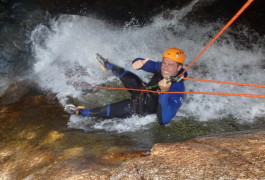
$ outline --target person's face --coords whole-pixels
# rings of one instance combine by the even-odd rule
[[[161,73],[163,77],[164,78],[168,78],[176,75],[180,69],[181,69],[182,65],[172,60],[165,58],[163,58],[162,62]]]

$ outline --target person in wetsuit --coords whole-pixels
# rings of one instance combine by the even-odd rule
[[[154,74],[150,81],[147,83],[143,82],[138,76],[133,73],[106,60],[101,63],[106,70],[111,70],[114,75],[118,77],[126,88],[139,89],[146,89],[146,87],[154,87],[153,91],[170,92],[184,92],[185,90],[184,81],[174,82],[169,81],[169,78],[180,74],[184,71],[183,66],[185,59],[185,55],[182,50],[175,48],[170,48],[164,52],[162,62],[155,62],[146,57],[146,59],[140,58],[135,59],[132,63],[133,68],[139,70],[143,70]],[[131,98],[129,99],[125,99],[119,102],[108,104],[107,105],[90,109],[78,109],[75,114],[92,117],[113,117],[124,118],[129,117],[135,114],[142,116],[149,114],[155,114],[156,112],[160,124],[164,125],[170,122],[174,117],[184,101],[185,95],[183,94],[171,94],[163,93],[159,94],[155,93],[136,91],[129,91]],[[184,76],[187,76],[186,71]]]

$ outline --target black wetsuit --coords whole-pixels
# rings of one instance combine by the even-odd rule
[[[168,120],[163,120],[163,111],[161,106],[159,102],[159,94],[155,93],[146,92],[138,91],[132,91],[128,90],[131,95],[131,99],[127,99],[120,101],[116,103],[108,104],[105,106],[98,107],[90,109],[81,109],[79,113],[85,116],[96,117],[116,117],[123,118],[132,116],[134,114],[142,115],[153,114],[157,113],[160,124],[165,124],[169,122],[173,117],[166,118]],[[147,84],[141,80],[138,76],[131,72],[126,70],[123,68],[108,62],[106,65],[112,72],[115,76],[119,77],[125,88],[140,89],[146,89],[146,86],[150,86],[157,85],[159,81],[163,79],[161,74],[160,67],[156,68],[153,76]],[[184,100],[184,95],[180,94],[181,102],[177,102],[177,106],[174,111],[177,111],[182,103],[182,97]],[[157,87],[156,89],[151,89],[155,91],[159,90]],[[176,112],[173,112],[174,116]],[[158,63],[157,61],[153,63]]]

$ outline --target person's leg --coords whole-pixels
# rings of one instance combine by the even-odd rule
[[[111,70],[113,74],[119,78],[122,82],[124,86],[124,87],[128,88],[137,89],[142,89],[144,85],[143,85],[144,83],[138,76],[131,72],[126,70],[123,68],[109,62],[106,62],[105,65],[107,68]],[[129,91],[132,95],[133,100],[136,96],[139,96],[140,92],[138,91]]]
[[[116,103],[105,105],[107,106],[103,106],[90,109],[80,109],[79,112],[80,115],[92,117],[116,117],[123,118],[132,116],[132,115],[134,112],[133,104],[133,100],[129,99],[127,99]]]

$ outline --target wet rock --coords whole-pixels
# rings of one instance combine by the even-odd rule
[[[151,0],[129,0],[123,1],[115,0],[117,1],[87,0],[70,0],[66,1],[60,0],[39,0],[43,7],[50,12],[56,14],[75,14],[80,15],[95,14],[101,17],[121,21],[129,21],[135,18],[140,22],[144,23],[149,22],[148,19],[153,16],[168,9],[177,9],[182,7],[186,5],[192,1],[190,0],[159,0],[155,1]],[[215,1],[203,1],[198,3],[197,7],[194,11],[190,13],[189,17],[192,19],[203,23],[205,20],[214,22],[221,18],[228,19],[232,17],[243,5],[246,2],[242,0],[235,1],[227,0],[217,0]],[[264,18],[264,8],[265,2],[260,0],[252,3],[250,7],[247,8],[246,12],[237,20],[242,24],[247,25],[261,34],[265,33],[263,20]],[[256,21],[253,21],[253,17],[255,17]]]
[[[49,151],[44,150],[36,148],[29,143],[28,143],[24,142],[11,143],[3,147],[1,147],[0,154],[1,163],[0,164],[0,175],[1,179],[23,179],[27,174],[31,174],[37,170],[49,165],[50,164],[52,164],[55,159]]]
[[[120,161],[127,161],[131,159],[142,157],[148,156],[151,153],[148,151],[129,151],[125,152],[112,152],[106,153],[106,155],[102,157],[102,160],[107,161],[113,161],[111,162]]]
[[[112,179],[191,179],[261,179],[265,178],[265,131],[257,131],[255,132],[247,132],[247,133],[220,135],[212,137],[197,138],[183,143],[179,143],[157,144],[152,148],[150,156],[136,159],[125,162],[111,178]]]
[[[73,130],[67,128],[67,123],[69,119],[69,115],[65,113],[53,94],[45,95],[24,96],[16,103],[0,106],[0,179],[25,179],[29,180],[60,179],[109,179],[110,176],[115,173],[120,164],[125,161],[137,157],[145,156],[144,152],[132,152],[126,144],[127,137],[99,134],[88,134],[81,131]],[[124,142],[125,145],[119,144]]]
[[[7,89],[4,94],[0,97],[0,105],[4,105],[11,104],[16,102],[21,98],[30,90],[31,86],[31,82],[27,80],[24,81],[18,82],[16,82],[12,83]]]
[[[26,180],[62,179],[154,179],[261,179],[265,178],[265,131],[247,132],[239,134],[229,134],[210,137],[197,138],[181,143],[155,144],[151,151],[151,156],[149,151],[137,151],[131,145],[126,136],[118,135],[85,133],[79,130],[75,130],[67,128],[67,123],[69,119],[69,115],[63,112],[63,107],[60,106],[54,94],[43,95],[36,95],[29,96],[28,94],[22,97],[18,102],[12,104],[0,106],[0,179],[28,179]]]
[[[74,14],[81,15],[94,14],[97,16],[109,19],[124,21],[128,21],[132,19],[132,18],[136,18],[140,20],[146,21],[147,18],[160,12],[164,9],[181,7],[191,1],[189,0],[177,0],[179,1],[171,0],[155,0],[157,1],[149,0],[133,0],[135,1],[129,0],[123,1],[117,0],[111,1],[93,0],[70,0],[66,1],[58,0],[39,0],[45,9],[54,14]]]

